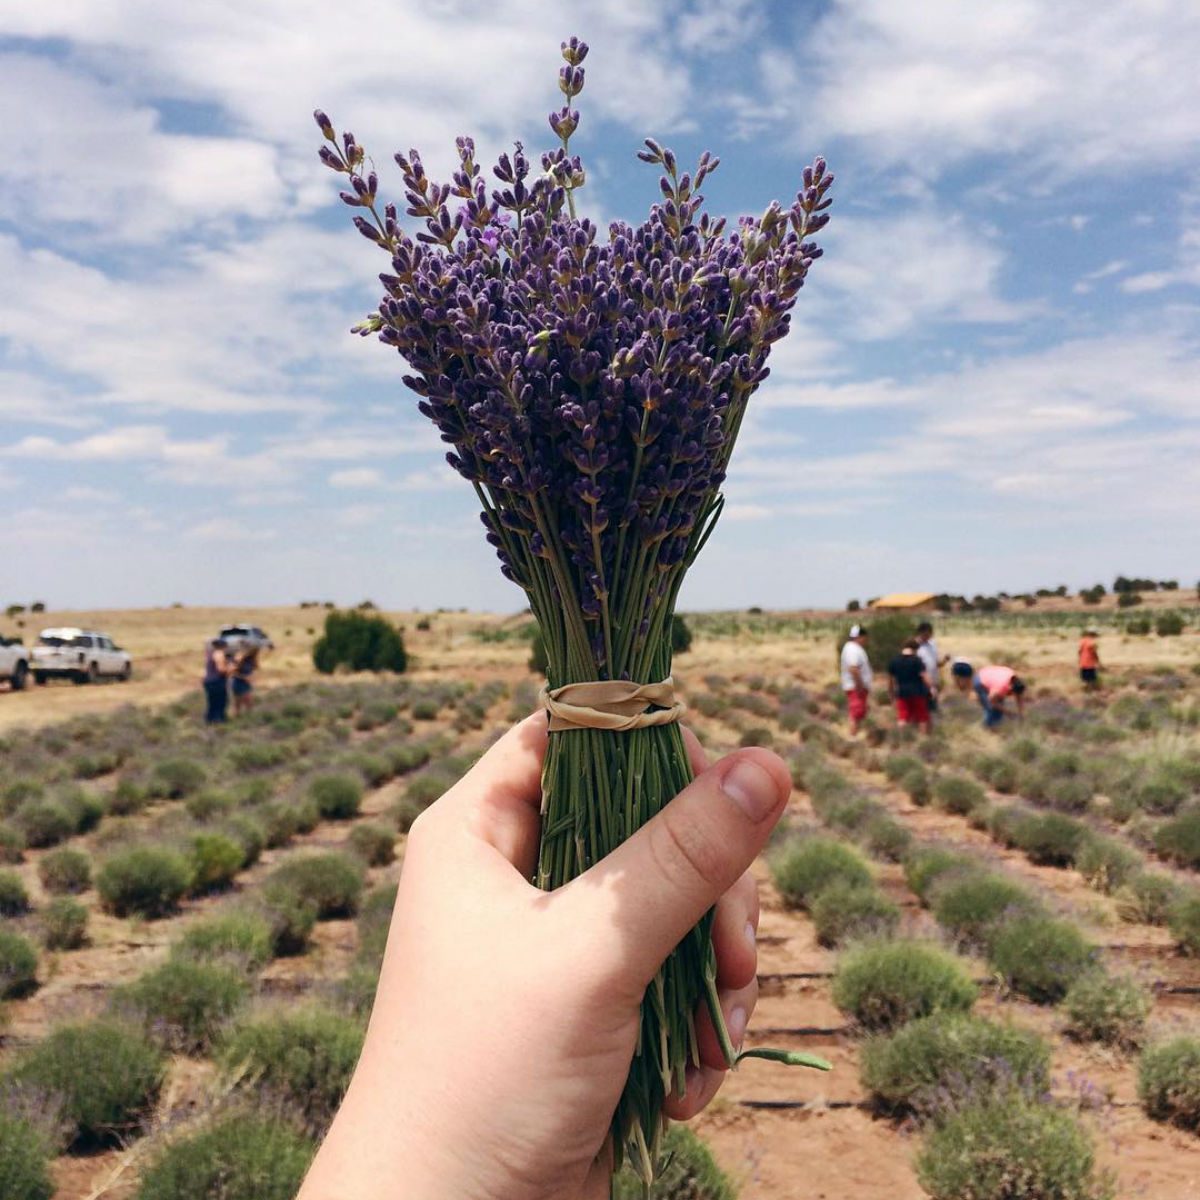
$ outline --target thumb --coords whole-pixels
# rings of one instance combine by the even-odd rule
[[[610,854],[568,886],[588,903],[599,903],[615,925],[625,956],[623,965],[638,975],[638,986],[646,986],[673,949],[710,908],[739,879],[765,845],[788,800],[791,788],[790,772],[779,756],[758,748],[735,752],[699,776],[655,817]]]

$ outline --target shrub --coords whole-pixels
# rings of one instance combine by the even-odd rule
[[[440,714],[441,708],[437,701],[428,699],[414,702],[411,708],[411,714],[415,720],[435,720]]]
[[[229,792],[223,789],[209,787],[188,796],[184,803],[187,814],[197,821],[206,822],[229,811],[235,806],[235,797]]]
[[[60,896],[50,901],[39,913],[43,942],[48,949],[61,950],[76,949],[84,945],[87,939],[89,912],[86,906],[70,896]]]
[[[1121,1047],[1133,1048],[1141,1044],[1152,1001],[1144,987],[1130,976],[1107,976],[1101,971],[1093,971],[1083,975],[1072,984],[1065,995],[1062,1007],[1067,1019],[1066,1031],[1072,1036],[1082,1041],[1097,1041]]]
[[[1144,1052],[1139,1064],[1138,1094],[1147,1115],[1156,1120],[1173,1123],[1192,1130],[1200,1130],[1200,1038],[1183,1036],[1152,1047]]]
[[[1183,895],[1182,888],[1170,877],[1158,872],[1138,872],[1116,894],[1116,905],[1119,917],[1126,922],[1166,925],[1173,907]]]
[[[693,638],[691,631],[682,615],[674,614],[672,618],[671,637],[671,647],[673,655],[681,654],[690,650]]]
[[[939,924],[956,938],[973,947],[983,947],[987,945],[994,930],[1002,922],[1017,914],[1024,915],[1037,912],[1041,909],[1039,901],[1022,885],[1000,876],[982,873],[970,873],[964,876],[952,876],[934,890],[933,912]]]
[[[931,797],[932,789],[930,774],[923,766],[918,765],[909,769],[899,780],[900,786],[914,804],[921,806],[927,805]]]
[[[406,795],[397,800],[389,811],[389,816],[395,823],[399,833],[407,834],[418,816],[423,812],[425,807],[412,798]]]
[[[38,864],[38,874],[43,886],[49,892],[57,894],[64,893],[80,893],[89,887],[91,879],[91,869],[89,856],[78,848],[60,847],[45,854]]]
[[[1174,903],[1169,910],[1168,923],[1170,931],[1183,952],[1200,957],[1200,892],[1193,892]]]
[[[136,846],[116,853],[103,863],[97,875],[96,886],[105,908],[119,917],[134,914],[153,919],[173,912],[191,885],[192,877],[188,861],[178,851],[158,846]]]
[[[199,790],[206,781],[207,773],[202,763],[192,759],[182,758],[163,759],[156,763],[151,773],[151,787],[158,794],[168,799],[182,799]]]
[[[971,1009],[978,991],[960,960],[932,944],[908,941],[865,943],[848,951],[839,962],[832,984],[834,1004],[869,1029],[888,1029],[919,1017],[945,1011],[963,1011]]]
[[[294,858],[277,868],[270,879],[276,886],[288,888],[314,905],[317,919],[353,916],[357,911],[364,881],[362,865],[355,860],[336,851]]]
[[[392,830],[382,824],[367,823],[355,826],[351,831],[349,839],[350,848],[370,866],[374,867],[387,865],[395,860],[395,835]]]
[[[51,1141],[46,1132],[19,1112],[0,1108],[0,1195],[7,1200],[51,1200],[55,1190],[47,1168],[53,1152]]]
[[[265,846],[266,836],[264,826],[259,820],[245,814],[234,814],[224,825],[224,830],[240,847],[242,854],[241,868],[249,867],[258,861]]]
[[[989,811],[986,826],[989,833],[1000,844],[1009,848],[1016,846],[1024,825],[1035,816],[1031,811],[1017,805],[994,805]]]
[[[26,843],[25,837],[21,830],[11,823],[0,823],[0,863],[19,863],[23,860]]]
[[[929,902],[934,885],[946,875],[978,871],[980,866],[973,858],[943,846],[930,846],[918,850],[908,858],[905,864],[905,878],[909,887],[924,904]]]
[[[1141,868],[1141,855],[1114,837],[1093,836],[1085,840],[1075,856],[1075,866],[1093,888],[1107,894],[1111,894],[1133,877]]]
[[[915,1160],[919,1182],[933,1200],[1069,1200],[1108,1200],[1113,1194],[1110,1182],[1097,1173],[1091,1139],[1075,1117],[1066,1111],[1016,1096],[990,1098],[959,1110],[932,1130]]]
[[[884,761],[884,772],[888,779],[895,783],[901,781],[906,774],[915,769],[923,769],[923,765],[920,759],[911,753],[891,753]]]
[[[771,747],[774,743],[774,739],[770,730],[764,727],[754,727],[744,731],[739,738],[739,747]]]
[[[873,883],[869,867],[859,854],[846,844],[831,839],[814,837],[797,839],[785,844],[775,857],[771,865],[774,882],[786,904],[793,907],[807,908],[822,889],[836,881],[868,887]]]
[[[1030,814],[1015,830],[1015,844],[1036,864],[1054,866],[1069,866],[1074,862],[1076,855],[1090,834],[1086,825],[1061,813],[1049,812],[1038,814]]]
[[[665,1165],[649,1191],[650,1200],[736,1200],[737,1192],[732,1182],[721,1170],[704,1142],[686,1126],[671,1124],[662,1142]],[[640,1180],[631,1169],[625,1169],[615,1177],[614,1200],[642,1200],[644,1194]]]
[[[265,1099],[278,1104],[316,1133],[325,1130],[345,1092],[362,1047],[364,1028],[360,1022],[347,1019],[346,1014],[315,1007],[286,1011],[264,1013],[234,1029],[221,1047],[220,1060],[227,1071],[247,1081]]]
[[[1184,632],[1185,622],[1182,614],[1174,611],[1168,611],[1160,614],[1156,619],[1154,625],[1155,632],[1159,637],[1178,636]]]
[[[142,1178],[135,1200],[242,1200],[292,1200],[298,1190],[316,1149],[311,1141],[282,1123],[253,1113],[235,1112],[195,1132],[167,1144],[149,1164]]]
[[[872,614],[866,625],[869,631],[867,650],[871,664],[877,674],[886,674],[889,662],[900,653],[904,643],[914,635],[916,625],[910,617],[902,614]],[[848,623],[838,628],[836,647],[838,654],[847,639],[850,627]]]
[[[927,1115],[997,1091],[1017,1091],[1034,1098],[1050,1090],[1050,1047],[1042,1036],[1031,1030],[995,1023],[967,1013],[943,1013],[910,1022],[890,1035],[877,1035],[867,1040],[862,1049],[860,1075],[863,1086],[888,1108],[899,1111],[913,1111]]]
[[[835,880],[820,891],[811,902],[811,912],[819,942],[826,946],[835,946],[854,938],[890,936],[895,930],[900,920],[900,909],[873,886]]]
[[[895,862],[901,862],[910,852],[913,842],[913,834],[905,825],[886,814],[881,813],[868,821],[863,832],[863,841],[868,851],[872,856]]]
[[[323,635],[313,644],[313,664],[320,673],[330,674],[339,666],[346,666],[352,671],[385,671],[400,674],[407,669],[408,661],[401,632],[382,616],[373,616],[361,611],[331,611],[326,616]]]
[[[357,778],[346,774],[329,774],[316,777],[308,786],[308,796],[316,805],[321,816],[326,819],[347,819],[357,815],[360,809],[363,793],[362,785]]]
[[[118,781],[117,785],[107,798],[107,811],[112,815],[119,816],[135,814],[145,808],[149,798],[144,783],[134,778],[124,777]]]
[[[73,833],[83,833],[95,828],[103,817],[105,810],[104,803],[97,797],[86,792],[75,784],[63,789],[57,794],[56,801],[60,808],[66,813]]]
[[[13,822],[23,835],[26,845],[31,848],[40,848],[54,845],[71,836],[76,830],[71,816],[62,805],[49,800],[35,799],[23,803],[13,817]]]
[[[960,815],[966,815],[986,802],[986,795],[982,787],[974,781],[964,776],[947,775],[938,779],[933,789],[933,797],[936,804],[947,811]]]
[[[306,798],[297,802],[280,801],[263,807],[259,813],[263,823],[264,838],[267,846],[273,848],[284,845],[298,834],[311,831],[319,821],[320,816],[315,804]]]
[[[30,906],[28,894],[22,879],[14,870],[0,870],[0,916],[7,917],[19,916],[29,911]]]
[[[188,926],[172,948],[172,956],[204,962],[227,963],[248,971],[257,970],[272,957],[272,926],[262,913],[246,909],[215,914]]]
[[[1200,807],[1178,815],[1160,825],[1154,840],[1155,848],[1162,857],[1192,869],[1200,869]]]
[[[398,889],[395,883],[374,889],[364,899],[357,922],[358,951],[357,956],[360,960],[378,966],[382,961]]]
[[[218,833],[200,833],[192,836],[188,848],[188,863],[191,875],[191,893],[201,894],[228,887],[242,866],[244,859],[244,848],[236,841],[227,835]]]
[[[32,945],[24,936],[0,927],[0,999],[22,994],[32,989],[36,983],[37,952]]]
[[[183,958],[172,958],[160,966],[152,969],[118,992],[114,999],[117,1008],[135,1013],[153,1036],[172,1049],[191,1054],[202,1052],[210,1047],[225,1024],[247,998],[248,986],[243,975],[220,965]]]
[[[289,956],[303,953],[307,948],[317,917],[317,906],[313,899],[302,894],[290,883],[267,881],[259,898],[260,911],[270,926],[272,951],[275,956]]]
[[[109,1018],[86,1023],[62,1026],[21,1054],[5,1077],[5,1082],[61,1101],[63,1118],[74,1141],[104,1141],[125,1136],[141,1128],[159,1091],[165,1071],[165,1062],[161,1052],[138,1031]]]
[[[1003,976],[1012,990],[1036,1003],[1055,1003],[1061,999],[1079,975],[1091,968],[1095,959],[1095,950],[1073,924],[1044,915],[1027,915],[1000,925],[991,940],[989,959],[994,968]]]

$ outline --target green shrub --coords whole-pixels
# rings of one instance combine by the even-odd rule
[[[886,675],[888,664],[900,653],[904,643],[915,635],[915,623],[911,617],[903,614],[880,614],[872,613],[866,625],[869,631],[868,643],[866,647],[871,665],[877,674]],[[836,650],[839,654],[848,637],[850,626],[846,624],[838,628],[836,636]]]
[[[357,921],[358,959],[377,966],[382,962],[398,889],[395,883],[374,889],[364,898]]]
[[[1175,611],[1170,611],[1159,614],[1154,623],[1155,632],[1159,637],[1178,636],[1184,632],[1185,622],[1182,614]]]
[[[774,738],[770,730],[764,727],[754,727],[744,731],[739,738],[739,747],[771,747],[774,743]]]
[[[315,905],[317,920],[353,916],[357,911],[364,883],[363,868],[357,860],[339,852],[327,852],[294,858],[284,863],[273,872],[270,881],[278,887],[288,888]]]
[[[411,713],[414,719],[424,721],[435,720],[440,715],[441,707],[437,701],[425,699],[414,702],[411,708]]]
[[[86,1023],[63,1026],[18,1055],[4,1082],[62,1102],[62,1115],[74,1141],[91,1142],[122,1138],[140,1129],[158,1094],[165,1071],[165,1061],[160,1051],[139,1031],[109,1018]]]
[[[1098,970],[1081,975],[1069,988],[1061,1005],[1067,1019],[1066,1031],[1072,1036],[1082,1041],[1096,1041],[1121,1047],[1132,1048],[1141,1044],[1152,1001],[1145,988],[1131,976],[1109,976]]]
[[[104,803],[97,797],[85,791],[77,785],[72,785],[62,789],[56,796],[56,802],[67,815],[73,833],[83,833],[97,827],[105,812]]]
[[[1112,894],[1141,870],[1141,855],[1118,839],[1096,835],[1085,840],[1075,855],[1074,865],[1081,873],[1091,887],[1106,894]]]
[[[0,926],[0,999],[23,994],[33,988],[36,982],[37,953],[32,944],[24,937]]]
[[[61,847],[45,853],[38,864],[38,874],[44,888],[51,893],[77,893],[87,890],[91,881],[91,868],[89,856],[77,848]]]
[[[1096,951],[1073,924],[1045,915],[1029,915],[1006,922],[994,932],[989,950],[989,962],[1004,978],[1012,990],[1036,1003],[1057,1003],[1077,978],[1094,965]]]
[[[1133,798],[1138,808],[1156,815],[1173,815],[1189,797],[1190,789],[1183,781],[1169,776],[1157,775],[1145,780],[1134,789]]]
[[[342,1013],[315,1007],[264,1013],[234,1029],[221,1047],[220,1060],[227,1072],[244,1080],[265,1099],[279,1106],[314,1132],[324,1132],[346,1090],[363,1044],[364,1026]]]
[[[1090,835],[1088,826],[1057,811],[1029,815],[1015,831],[1016,844],[1035,864],[1053,866],[1069,866],[1074,862],[1076,855]]]
[[[1170,876],[1157,872],[1139,872],[1117,891],[1116,898],[1117,913],[1124,921],[1157,925],[1167,925],[1173,906],[1183,897],[1183,890]]]
[[[115,816],[133,815],[145,808],[149,800],[145,784],[140,780],[130,777],[125,777],[119,780],[115,788],[107,796],[107,812]]]
[[[909,1022],[890,1035],[877,1035],[867,1040],[862,1049],[860,1075],[863,1086],[889,1109],[930,1115],[994,1091],[1017,1091],[1034,1098],[1050,1090],[1050,1047],[1043,1037],[1034,1031],[1007,1024],[998,1024],[967,1013],[943,1013]]]
[[[675,613],[672,618],[671,637],[671,647],[673,655],[683,654],[690,650],[693,638],[691,631],[687,625],[683,616]]]
[[[998,792],[1010,795],[1018,789],[1021,774],[1018,761],[1003,755],[988,755],[979,760],[975,767],[976,773]]]
[[[139,915],[150,919],[166,915],[176,909],[179,901],[188,891],[192,882],[191,869],[187,860],[177,851],[159,846],[136,846],[116,853],[103,863],[97,875],[96,886],[105,908],[118,916]]]
[[[1177,900],[1170,908],[1168,916],[1168,925],[1171,933],[1182,951],[1193,956],[1200,957],[1200,892],[1193,892]]]
[[[990,835],[1003,846],[1010,848],[1016,847],[1027,822],[1034,818],[1035,814],[1029,810],[1017,805],[1002,805],[996,804],[989,810],[986,827]]]
[[[307,798],[293,802],[283,800],[264,806],[258,813],[262,821],[265,841],[268,847],[274,848],[284,845],[298,834],[310,832],[321,819],[316,804]]]
[[[662,1171],[649,1190],[650,1200],[736,1200],[737,1191],[732,1182],[721,1170],[704,1142],[685,1125],[670,1125],[662,1144]],[[641,1200],[644,1194],[640,1181],[630,1168],[619,1172],[615,1179],[614,1200]]]
[[[401,796],[390,809],[388,814],[401,834],[407,834],[418,817],[423,812],[425,807],[413,799],[407,796]]]
[[[928,804],[932,793],[932,781],[929,773],[923,766],[917,765],[905,772],[898,782],[901,788],[915,805],[922,806]]]
[[[381,824],[373,823],[358,824],[352,829],[349,838],[350,849],[365,861],[368,866],[374,867],[387,865],[395,860],[395,835],[391,829]]]
[[[844,881],[834,881],[819,892],[811,903],[811,914],[819,942],[826,946],[837,946],[849,940],[867,937],[883,937],[891,935],[899,925],[900,909],[872,885],[857,884]]]
[[[185,958],[174,958],[146,972],[115,995],[114,1003],[118,1010],[131,1012],[143,1023],[150,1034],[170,1048],[188,1054],[203,1053],[214,1043],[220,1031],[247,998],[249,988],[243,975],[224,966]]]
[[[929,903],[934,886],[946,876],[977,872],[980,868],[976,860],[963,853],[941,846],[930,846],[919,849],[909,856],[905,863],[905,878],[909,887],[923,903]]]
[[[242,866],[244,859],[244,848],[236,841],[227,835],[218,833],[198,833],[191,837],[188,847],[188,864],[191,875],[191,893],[202,894],[228,887]]]
[[[24,802],[14,815],[13,822],[23,835],[26,845],[31,848],[41,848],[54,845],[66,839],[76,832],[74,821],[63,805],[49,800],[35,799]]]
[[[1023,886],[1007,878],[981,872],[958,876],[951,875],[940,887],[934,888],[932,910],[939,924],[948,932],[965,944],[976,948],[985,947],[998,926],[1015,915],[1026,915],[1041,911],[1040,901]]]
[[[771,866],[774,882],[786,904],[792,907],[807,908],[820,891],[835,881],[867,887],[873,884],[870,868],[857,852],[843,843],[826,838],[813,837],[796,839],[786,843],[774,857]]]
[[[1189,869],[1200,869],[1200,807],[1178,815],[1160,825],[1154,840],[1156,850],[1163,857]]]
[[[378,787],[387,782],[392,776],[390,760],[381,756],[372,754],[358,754],[348,761],[347,765],[352,765],[368,786],[374,788]],[[357,779],[351,781],[357,784]],[[361,786],[359,790],[361,799]]]
[[[317,908],[315,900],[302,894],[289,883],[268,881],[263,887],[258,900],[261,913],[270,926],[272,951],[275,956],[289,956],[305,953],[317,918]]]
[[[19,863],[23,861],[26,842],[23,832],[13,824],[5,822],[0,824],[0,863]]]
[[[48,949],[59,950],[79,949],[87,940],[89,912],[86,906],[70,896],[60,896],[50,901],[39,913],[43,942]]]
[[[915,769],[923,769],[923,764],[917,756],[906,752],[897,752],[888,755],[884,762],[884,773],[890,781],[897,783],[903,779],[906,774]]]
[[[889,1029],[916,1018],[940,1012],[969,1010],[977,997],[977,989],[960,960],[933,944],[908,941],[865,943],[846,952],[839,961],[832,985],[833,1000],[837,1007],[868,1029]]]
[[[288,758],[287,749],[281,745],[265,742],[255,741],[229,747],[227,757],[230,764],[238,772],[264,771],[283,764]]]
[[[316,1150],[313,1143],[283,1123],[253,1113],[235,1112],[188,1135],[169,1142],[146,1167],[135,1200],[293,1200]]]
[[[993,1098],[963,1108],[932,1129],[916,1159],[917,1177],[932,1200],[1108,1200],[1113,1194],[1111,1183],[1097,1172],[1091,1139],[1075,1117],[1066,1111],[1013,1095]]]
[[[196,961],[226,963],[250,972],[261,968],[272,956],[272,925],[263,913],[247,909],[218,913],[189,925],[172,947],[172,956]]]
[[[959,815],[966,815],[986,802],[986,795],[982,787],[974,781],[964,776],[946,775],[938,779],[933,790],[933,797],[936,804],[947,811]]]
[[[265,846],[266,839],[265,830],[262,823],[255,818],[245,814],[235,814],[223,824],[223,831],[238,844],[242,852],[241,867],[246,868],[258,861]]]
[[[182,799],[199,790],[205,783],[207,775],[204,765],[196,760],[184,758],[162,759],[153,766],[150,779],[152,791],[168,799]]]
[[[329,774],[314,778],[308,788],[308,796],[316,805],[321,816],[326,819],[346,819],[356,816],[360,810],[363,793],[362,784],[358,779],[347,774]]]
[[[235,805],[235,798],[230,792],[223,789],[209,787],[188,796],[183,805],[188,815],[198,822],[207,822],[218,816],[228,813]]]
[[[7,1200],[51,1200],[55,1190],[47,1168],[53,1153],[52,1140],[40,1126],[19,1112],[0,1107],[0,1195]]]
[[[0,917],[18,917],[29,911],[30,905],[28,894],[21,877],[13,870],[0,870]]]
[[[905,825],[883,812],[869,820],[863,831],[863,843],[872,856],[894,862],[902,862],[910,852],[914,841],[913,834]]]
[[[1190,1130],[1200,1130],[1200,1038],[1183,1036],[1149,1048],[1143,1053],[1139,1065],[1138,1088],[1139,1098],[1148,1116],[1155,1120],[1173,1123]]]
[[[408,661],[401,632],[385,618],[360,611],[331,611],[326,616],[323,635],[313,644],[313,664],[320,673],[330,674],[341,665],[353,671],[368,671],[402,673],[407,669]]]

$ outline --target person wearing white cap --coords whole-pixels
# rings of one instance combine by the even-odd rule
[[[867,715],[873,674],[866,648],[868,629],[855,623],[850,629],[848,639],[842,648],[840,657],[841,685],[847,699],[851,736],[856,734]]]

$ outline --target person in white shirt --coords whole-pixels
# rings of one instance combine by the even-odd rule
[[[917,626],[916,637],[918,644],[917,653],[924,663],[929,687],[929,708],[931,713],[936,712],[938,704],[938,696],[940,689],[940,667],[949,662],[949,656],[940,656],[933,635],[933,626],[929,621],[923,621]]]
[[[873,674],[866,648],[868,629],[858,624],[851,627],[847,641],[842,648],[840,660],[841,676],[841,686],[847,698],[851,736],[856,734],[867,715]]]

